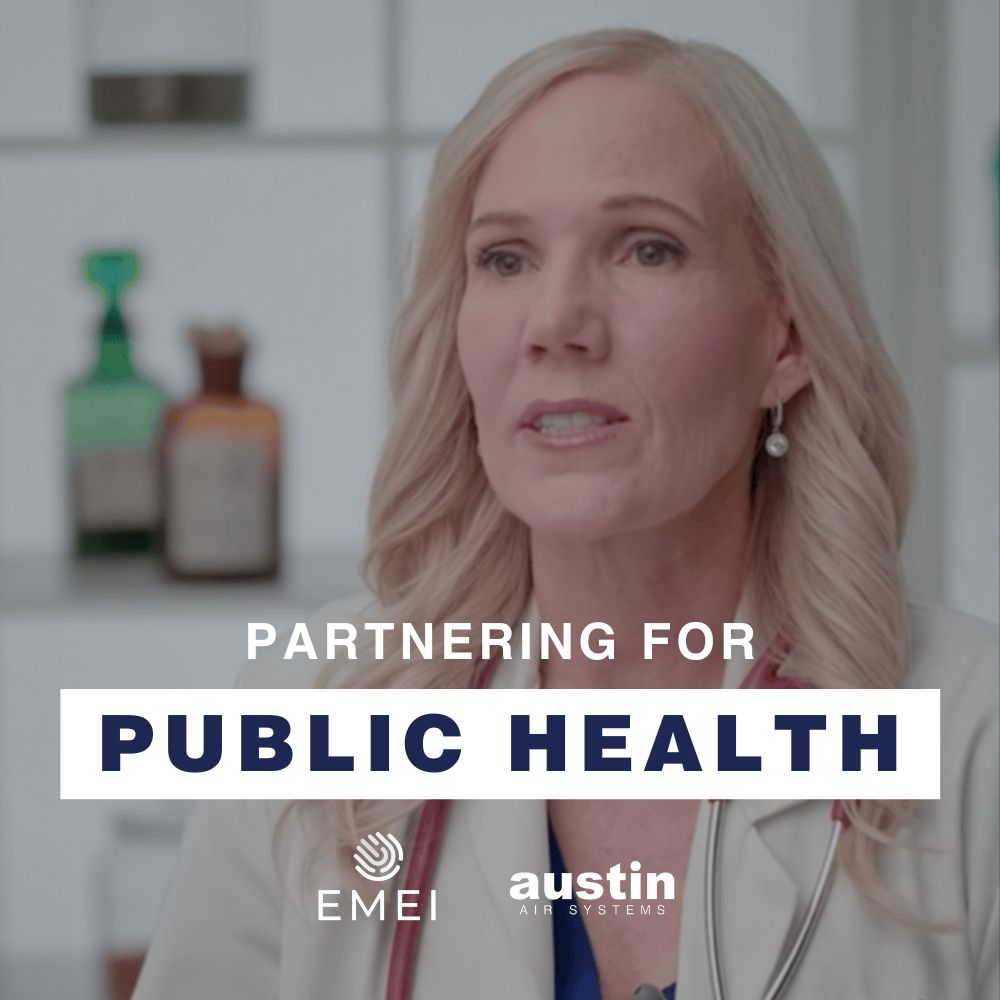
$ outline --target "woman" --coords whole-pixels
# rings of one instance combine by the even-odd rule
[[[372,491],[367,572],[379,606],[347,605],[357,620],[608,622],[619,636],[614,664],[573,657],[505,664],[492,678],[493,687],[736,687],[748,664],[681,660],[669,646],[651,663],[624,641],[648,621],[753,621],[757,637],[785,636],[793,646],[781,673],[821,687],[942,687],[942,801],[919,804],[851,802],[836,875],[815,936],[785,996],[982,998],[997,993],[996,659],[993,631],[946,612],[905,608],[898,555],[908,500],[910,442],[904,401],[865,304],[843,208],[817,151],[785,101],[745,62],[714,46],[673,43],[651,33],[621,29],[576,36],[536,49],[501,72],[439,150],[393,360],[394,419]],[[829,829],[828,803],[734,802],[727,813],[720,876],[721,973],[714,970],[704,938],[706,809],[700,802],[455,802],[434,873],[441,912],[422,926],[413,997],[629,997],[636,987],[701,1000],[718,974],[734,997],[767,995],[809,901]],[[352,886],[350,854],[363,834],[389,830],[410,846],[419,803],[214,804],[198,810],[137,997],[382,997],[392,948],[393,920],[319,922],[308,889]],[[509,897],[512,872],[605,871],[625,858],[676,877],[677,903],[647,917],[587,912],[525,915]],[[246,673],[246,685],[470,686],[473,667],[403,660],[398,652],[348,674],[339,662],[292,677],[285,662]],[[344,604],[322,610],[318,620],[343,620]]]

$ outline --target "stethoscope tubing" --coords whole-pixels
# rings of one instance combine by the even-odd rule
[[[385,994],[386,1000],[410,1000],[416,959],[423,920],[423,902],[426,898],[446,826],[450,800],[427,800],[421,808],[416,829],[411,840],[412,846],[405,879],[404,891],[410,890],[409,896],[416,901],[416,920],[396,921],[393,932]],[[488,686],[500,661],[498,654],[488,661],[479,661],[473,680],[473,689],[482,689]]]
[[[831,830],[820,874],[809,905],[798,934],[784,962],[775,977],[773,984],[765,995],[764,1000],[776,1000],[783,995],[810,943],[826,901],[833,879],[837,851],[841,835],[844,827],[842,822],[835,818],[832,822]]]
[[[412,994],[413,976],[421,929],[423,925],[423,902],[426,898],[446,824],[450,800],[428,800],[421,809],[417,827],[411,842],[413,844],[404,888],[411,891],[408,898],[415,900],[416,919],[396,922],[393,933],[385,996],[389,1000],[409,1000]]]
[[[821,915],[833,878],[837,850],[846,819],[838,804],[831,806],[832,826],[820,871],[806,911],[794,940],[782,964],[765,991],[762,1000],[780,1000],[786,991],[797,968],[809,945]],[[719,877],[718,872],[722,835],[723,800],[710,802],[704,893],[706,902],[705,915],[705,929],[709,961],[709,969],[713,1000],[726,1000],[727,994],[722,964],[718,918]]]
[[[718,865],[721,841],[720,830],[722,815],[722,801],[712,801],[710,805],[708,835],[708,845],[704,870],[705,930],[709,959],[709,971],[712,990],[714,1000],[721,1000],[725,995],[720,954],[717,911]]]

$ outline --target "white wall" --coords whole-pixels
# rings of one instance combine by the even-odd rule
[[[997,335],[998,254],[1000,250],[1000,225],[995,173],[1000,141],[1000,73],[998,66],[998,40],[1000,36],[1000,5],[994,0],[950,0],[950,29],[948,54],[951,70],[949,81],[947,146],[948,152],[948,316],[953,333],[962,338],[996,344]]]
[[[73,135],[79,131],[83,123],[85,94],[80,85],[80,52],[82,33],[82,9],[78,0],[1,0],[0,5],[0,136],[22,135],[44,137]]]
[[[953,345],[951,368],[947,374],[949,423],[945,466],[948,484],[944,517],[947,533],[946,599],[954,606],[994,621],[1000,618],[1000,529],[998,486],[1000,471],[997,346],[998,342],[998,292],[1000,281],[1000,209],[997,172],[1000,148],[1000,7],[995,0],[949,0],[948,56],[950,69],[947,102],[947,229],[944,257],[947,270],[947,334]]]

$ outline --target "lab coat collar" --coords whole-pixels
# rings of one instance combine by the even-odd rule
[[[727,661],[723,677],[722,688],[735,689],[742,684],[756,659],[768,645],[770,637],[763,637],[759,634],[750,614],[748,597],[743,593],[732,621],[747,623],[753,628],[752,657],[748,660],[741,656],[730,657]],[[538,688],[540,683],[540,661],[536,648],[534,655],[505,662],[494,674],[490,688]],[[740,800],[733,804],[742,811],[749,823],[756,824],[802,804],[806,800]],[[531,625],[532,634],[536,634],[541,620],[536,596],[533,591],[528,596],[520,621]]]
[[[733,620],[750,624],[754,631],[754,637],[751,644],[752,656],[750,660],[740,657],[733,657],[728,660],[725,669],[722,687],[728,689],[735,689],[741,686],[754,663],[767,647],[772,637],[760,635],[749,611],[749,602],[745,593],[741,598]],[[742,811],[748,822],[756,824],[803,804],[804,800],[737,800],[731,804]]]

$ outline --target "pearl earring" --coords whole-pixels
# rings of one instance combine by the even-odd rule
[[[789,441],[786,435],[780,431],[783,419],[783,406],[780,400],[771,412],[771,431],[765,442],[765,450],[772,458],[780,458],[787,453],[789,446]]]

